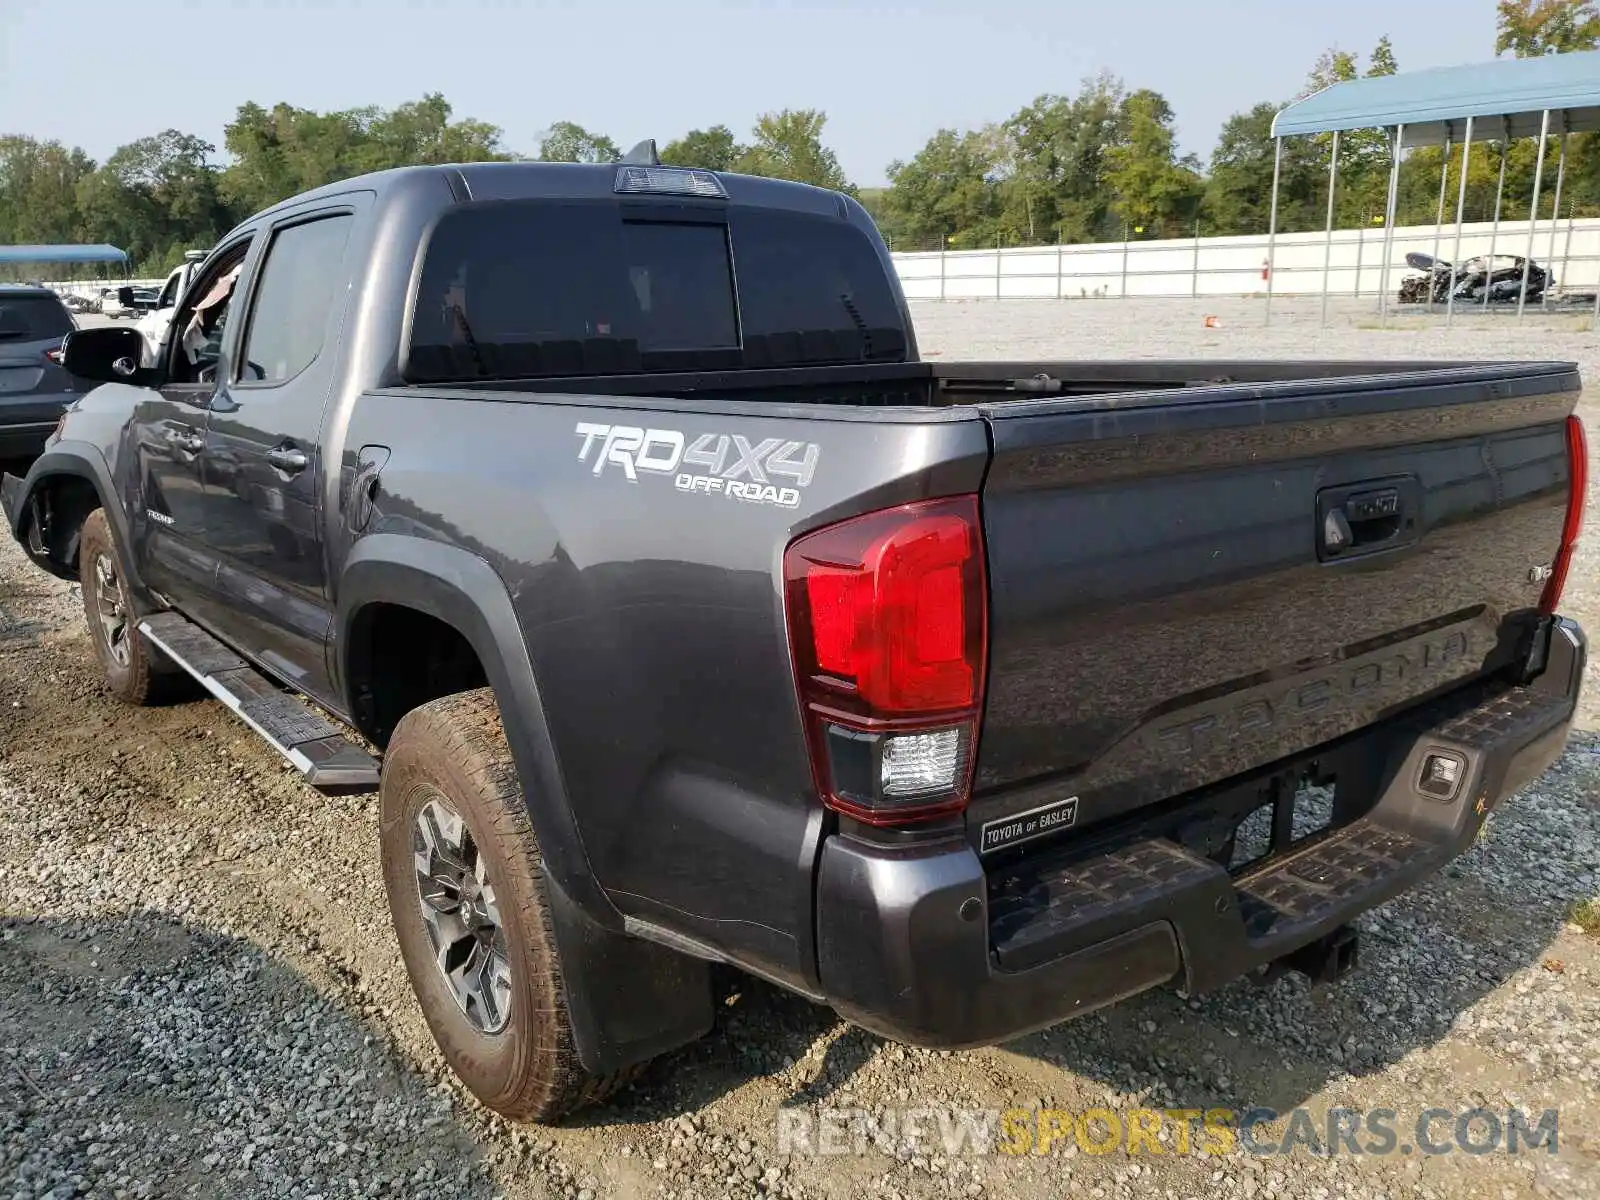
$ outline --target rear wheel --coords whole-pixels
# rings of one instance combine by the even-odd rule
[[[509,1117],[550,1121],[607,1096],[635,1072],[596,1077],[584,1070],[575,1052],[557,950],[542,881],[541,859],[492,693],[484,689],[437,699],[408,713],[397,726],[384,758],[380,796],[382,862],[391,915],[410,979],[430,1030],[452,1070],[485,1106]]]
[[[174,665],[137,633],[138,619],[103,510],[97,509],[86,520],[80,537],[79,576],[89,636],[111,692],[121,701],[138,706],[156,703],[170,695],[178,679]]]

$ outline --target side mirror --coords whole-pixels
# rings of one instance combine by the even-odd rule
[[[82,379],[97,382],[119,382],[145,386],[153,385],[153,372],[141,369],[144,352],[144,339],[138,330],[130,328],[97,327],[75,330],[67,334],[63,340],[61,365],[69,373]]]

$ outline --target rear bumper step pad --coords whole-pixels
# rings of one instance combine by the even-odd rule
[[[370,754],[346,738],[338,728],[250,666],[243,658],[178,613],[166,612],[142,619],[139,628],[143,637],[186,671],[300,771],[306,781],[314,787],[344,791],[374,790],[379,783],[379,764]]]

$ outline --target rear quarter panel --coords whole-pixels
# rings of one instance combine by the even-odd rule
[[[393,389],[360,397],[352,414],[343,465],[347,479],[362,445],[389,446],[374,515],[362,533],[396,533],[450,542],[489,561],[510,591],[539,685],[564,782],[593,871],[621,911],[665,924],[803,984],[812,975],[810,875],[821,827],[798,715],[783,613],[780,561],[786,544],[801,532],[865,510],[931,496],[977,491],[988,457],[988,434],[976,414],[922,410],[867,421],[844,409],[777,408],[739,402],[713,407],[677,401],[611,403],[597,398]],[[809,480],[771,474],[771,484],[792,489],[792,505],[679,488],[682,477],[716,475],[706,465],[649,470],[669,458],[675,436],[690,447],[702,434],[731,441],[723,476],[737,465],[736,436],[752,447],[796,461],[815,453]],[[665,431],[641,454],[604,457],[607,428]]]

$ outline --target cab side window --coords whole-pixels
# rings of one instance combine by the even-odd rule
[[[247,238],[223,254],[209,272],[190,289],[184,307],[175,312],[169,332],[169,382],[175,384],[213,384],[233,293],[250,244]]]
[[[337,289],[344,278],[343,259],[354,217],[350,214],[338,214],[278,229],[267,249],[249,318],[239,378],[245,382],[282,382],[298,376],[320,353]]]

